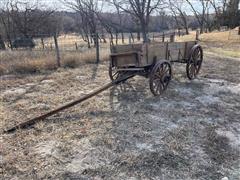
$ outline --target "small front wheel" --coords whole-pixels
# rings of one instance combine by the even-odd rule
[[[150,77],[150,89],[154,96],[160,96],[167,88],[172,78],[172,71],[171,64],[167,61],[160,61],[156,63],[151,72]]]

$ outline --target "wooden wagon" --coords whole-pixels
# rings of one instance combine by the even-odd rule
[[[179,63],[185,63],[186,67],[187,75],[189,79],[194,79],[199,72],[202,63],[203,57],[203,52],[201,46],[194,42],[175,42],[171,43],[166,42],[162,43],[147,43],[141,44],[119,45],[111,47],[111,51],[109,73],[112,82],[107,84],[100,88],[76,100],[59,107],[58,108],[22,123],[8,129],[4,132],[8,133],[13,132],[18,129],[26,128],[36,123],[65,109],[69,108],[86,100],[96,95],[109,88],[122,82],[135,75],[140,75],[146,77],[150,79],[150,88],[152,93],[157,96],[162,94],[166,89],[169,83],[172,78],[172,64],[176,62]]]
[[[109,75],[112,81],[114,81],[124,76],[135,75],[140,75],[149,78],[151,92],[156,96],[160,95],[166,90],[169,83],[172,78],[172,63],[186,63],[186,69],[187,77],[191,80],[195,78],[199,72],[202,64],[203,58],[203,51],[200,45],[195,41],[190,42],[153,42],[149,43],[137,44],[121,45],[111,46],[111,50],[109,71]]]

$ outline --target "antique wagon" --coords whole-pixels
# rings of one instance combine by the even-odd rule
[[[109,71],[109,75],[112,81],[115,81],[120,78],[126,76],[131,76],[140,75],[149,78],[151,92],[156,96],[160,95],[166,90],[169,83],[172,78],[172,63],[186,63],[186,69],[187,77],[191,80],[195,78],[199,72],[202,64],[203,58],[203,51],[200,45],[195,41],[191,41],[189,42],[155,42],[139,44],[119,45],[111,46],[111,50]]]
[[[187,77],[190,79],[194,79],[199,72],[202,63],[203,57],[203,53],[202,49],[200,45],[193,41],[194,42],[176,42],[150,43],[136,44],[112,46],[111,51],[109,73],[112,82],[111,82],[88,94],[74,101],[70,102],[51,111],[34,118],[8,129],[4,132],[8,133],[16,131],[17,129],[21,129],[26,128],[46,118],[66,109],[76,105],[100,93],[105,90],[122,82],[136,75],[140,75],[146,77],[150,79],[150,88],[152,93],[157,96],[162,94],[166,89],[169,83],[172,78],[172,63],[185,63],[186,65]]]

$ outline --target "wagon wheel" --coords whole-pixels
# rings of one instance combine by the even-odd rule
[[[169,83],[172,77],[172,72],[171,65],[169,62],[165,61],[160,61],[158,62],[157,62],[153,68],[153,69],[150,75],[150,89],[152,93],[156,96],[158,96],[160,95],[166,90]]]
[[[186,68],[187,76],[190,80],[195,79],[198,74],[201,68],[202,63],[203,59],[203,51],[201,47],[201,46],[198,45],[198,46],[193,47],[192,51],[191,52],[189,60],[188,60]]]
[[[116,67],[112,66],[112,64],[110,60],[109,71],[109,76],[112,81],[113,81],[119,78],[120,76],[121,75],[123,74],[119,71],[118,71]]]

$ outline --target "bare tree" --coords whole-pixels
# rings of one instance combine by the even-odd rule
[[[184,12],[182,8],[183,4],[183,1],[173,0],[169,0],[169,8],[171,11],[176,22],[177,27],[179,28],[183,27],[185,30],[186,34],[189,34],[188,25],[187,16],[185,12]]]
[[[155,10],[161,6],[163,1],[161,0],[118,0],[110,1],[112,0],[108,1],[112,3],[116,6],[117,6],[122,10],[127,13],[128,13],[133,16],[137,19],[140,25],[143,38],[144,42],[147,42],[148,40],[147,34],[148,34],[150,18],[151,15],[154,11]]]
[[[210,4],[209,0],[197,0],[198,4],[199,2],[199,6],[197,6],[197,8],[194,6],[191,0],[186,0],[186,1],[189,5],[195,16],[199,24],[200,28],[200,33],[203,33],[206,27],[204,26],[209,26],[209,22],[207,17],[209,16],[209,11],[208,11]]]
[[[3,27],[4,31],[8,44],[8,45],[12,50],[12,41],[11,41],[13,29],[12,25],[12,21],[10,17],[10,0],[5,0],[7,1],[2,1],[0,5],[0,21]]]
[[[229,22],[227,22],[230,27],[233,28],[238,25],[240,24],[240,19],[239,21],[240,17],[239,8],[240,0],[229,0],[229,2],[226,9],[226,16],[224,17],[227,17],[227,21]]]
[[[92,38],[94,42],[94,46],[96,46],[97,40],[98,37],[96,37],[97,31],[97,27],[98,23],[96,15],[96,11],[97,12],[101,11],[102,7],[100,4],[101,3],[97,0],[74,0],[70,1],[66,0],[61,0],[65,5],[78,13],[81,18],[81,20],[80,25],[81,23],[83,27],[82,29],[85,35],[88,42],[91,41]],[[89,33],[90,35],[90,36],[88,35]]]
[[[47,25],[48,19],[53,13],[54,12],[53,10],[49,11],[43,11],[39,9],[39,5],[37,1],[35,2],[26,2],[16,1],[12,0],[10,3],[10,17],[13,23],[14,27],[18,32],[19,33],[25,37],[32,37],[37,34],[40,28]]]

